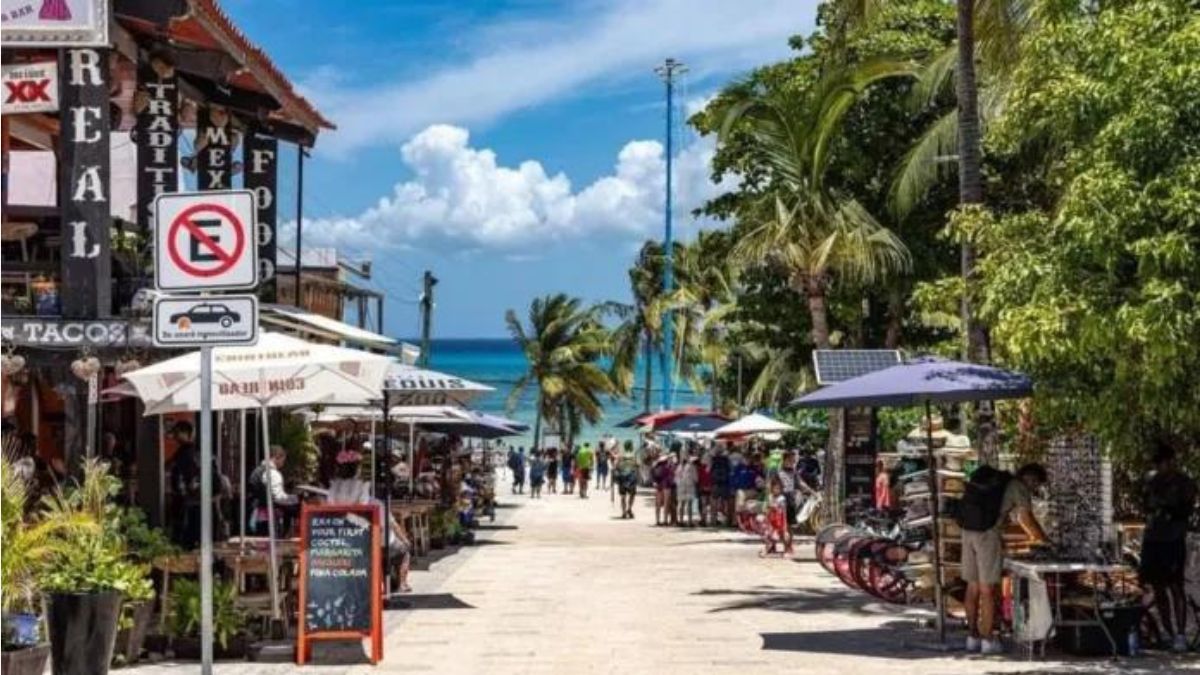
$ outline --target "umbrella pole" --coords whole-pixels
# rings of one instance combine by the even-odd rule
[[[264,452],[264,471],[263,476],[265,481],[267,500],[269,567],[268,571],[271,590],[271,605],[272,617],[275,621],[280,619],[277,577],[277,553],[275,539],[275,526],[273,496],[271,487],[271,473],[273,466],[269,465],[272,460],[269,442],[269,428],[267,414],[267,408],[264,404],[260,413],[262,422],[261,426]]]
[[[414,465],[415,424],[415,420],[409,418],[409,425],[408,463],[409,469],[409,491],[410,499],[415,497],[415,473],[416,469]]]
[[[942,573],[942,566],[940,526],[940,503],[937,468],[933,445],[932,412],[931,402],[927,400],[925,404],[925,410],[927,433],[927,456],[932,518],[934,555],[933,560],[934,584],[934,596],[936,616],[936,625],[939,643],[945,644],[945,624]]]
[[[391,574],[392,566],[387,558],[391,548],[391,540],[392,534],[390,526],[391,518],[391,501],[392,483],[389,477],[385,477],[386,483],[384,493],[384,507],[381,520],[384,533],[384,556],[386,561],[384,565],[384,586],[382,590],[382,594],[385,600],[391,595]],[[390,421],[390,399],[388,389],[383,390],[383,436],[382,440],[385,445],[383,449],[384,464],[388,463],[391,454]],[[380,472],[377,465],[372,475],[377,477]]]
[[[243,408],[240,412],[239,425],[239,446],[240,450],[239,465],[239,521],[238,530],[240,546],[244,549],[245,542],[246,505],[247,501],[246,486],[247,422],[247,410]]]
[[[375,431],[376,430],[374,416],[371,417],[369,429],[369,441],[371,445],[371,457],[372,477],[372,486],[371,497],[375,498],[377,492],[375,476],[377,472],[377,457]]]

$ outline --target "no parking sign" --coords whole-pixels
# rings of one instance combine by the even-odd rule
[[[197,291],[253,289],[258,283],[258,269],[254,194],[249,190],[186,193],[171,193],[159,195],[155,201],[155,270],[156,288],[165,291]]]

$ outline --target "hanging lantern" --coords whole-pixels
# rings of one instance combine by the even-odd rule
[[[70,364],[71,371],[75,376],[81,380],[86,381],[100,372],[101,366],[100,360],[93,356],[88,356],[77,359]]]
[[[25,368],[26,362],[24,357],[16,354],[5,354],[0,357],[0,371],[3,375],[10,376],[21,372]]]
[[[117,362],[114,367],[115,374],[119,377],[127,373],[140,369],[142,365],[136,358],[128,357]]]

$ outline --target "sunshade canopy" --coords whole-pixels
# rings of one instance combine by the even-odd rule
[[[380,397],[384,378],[393,359],[356,350],[311,343],[278,333],[264,332],[255,346],[214,347],[212,358],[212,409],[217,410],[269,407],[291,407],[319,404],[365,404]],[[200,352],[193,352],[127,373],[123,377],[132,384],[145,404],[147,415],[200,410]]]
[[[945,403],[1020,398],[1032,395],[1033,389],[1032,382],[1026,375],[986,365],[958,362],[927,357],[884,369],[824,387],[792,401],[792,405],[810,408],[870,407],[889,407],[912,406],[927,403]]]
[[[701,413],[699,414],[687,414],[679,416],[663,424],[656,426],[655,431],[667,433],[711,433],[729,423],[728,419],[716,413]]]
[[[446,405],[456,405],[463,406],[480,395],[493,391],[491,387],[456,376],[448,374],[407,365],[393,365],[388,372],[384,386],[391,404],[405,406]]]
[[[795,430],[793,426],[760,414],[754,413],[743,417],[735,421],[718,428],[714,431],[718,436],[731,435],[750,435],[780,433]]]

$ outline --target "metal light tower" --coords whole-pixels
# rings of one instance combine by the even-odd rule
[[[673,104],[675,78],[687,71],[686,66],[672,58],[667,58],[662,65],[655,68],[655,72],[664,80],[666,87],[666,134],[665,219],[663,289],[664,296],[669,295],[674,287],[673,271],[672,193],[673,165]],[[672,312],[668,311],[663,315],[663,344],[661,356],[661,367],[664,377],[661,404],[664,410],[671,410],[674,390],[674,329]]]

